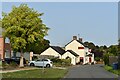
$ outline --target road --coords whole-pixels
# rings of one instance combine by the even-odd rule
[[[104,69],[102,64],[97,64],[93,65],[78,65],[71,68],[69,70],[66,76],[64,77],[67,78],[118,78],[118,76],[109,72]]]

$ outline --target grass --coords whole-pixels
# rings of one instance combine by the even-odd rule
[[[2,66],[2,61],[0,61],[0,66]]]
[[[50,68],[46,68],[45,70],[44,68],[44,73],[42,69],[40,69],[29,70],[14,72],[10,73],[10,72],[8,73],[4,73],[2,74],[3,78],[54,78],[58,79],[63,78],[65,74],[66,74],[68,70],[66,69],[58,69]]]
[[[113,70],[112,66],[105,65],[104,67],[105,69],[106,70],[115,74],[120,75],[120,69],[116,70]]]

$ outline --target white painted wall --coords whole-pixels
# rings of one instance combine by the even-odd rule
[[[50,47],[49,48],[40,54],[41,55],[46,55],[50,56],[59,57],[61,60],[61,55],[53,49]]]
[[[69,52],[65,52],[62,56],[62,59],[66,59],[68,57],[72,58],[71,59],[71,64],[76,65],[76,59],[77,59],[74,55]]]
[[[85,62],[85,49],[78,49],[78,47],[84,47],[84,46],[75,40],[72,41],[72,42],[68,44],[65,48],[66,52],[68,50],[72,50],[73,51],[79,55],[79,58],[77,60],[78,63],[80,61],[80,57],[83,57],[84,59],[83,63],[84,61],[83,65]]]

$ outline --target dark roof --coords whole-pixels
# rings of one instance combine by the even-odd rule
[[[63,55],[65,52],[66,51],[61,48],[62,47],[56,46],[49,46],[61,55]]]
[[[79,56],[79,55],[75,53],[75,52],[71,50],[66,50],[75,56]]]
[[[85,47],[89,47],[87,46],[82,42],[78,40],[76,40],[78,42],[84,46]],[[73,40],[71,41],[67,44],[64,46],[66,46],[72,42],[73,41],[75,41]]]
[[[84,44],[84,43],[79,40],[75,40],[80,43],[85,47],[89,47],[88,46]]]

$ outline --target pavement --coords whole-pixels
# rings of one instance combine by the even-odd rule
[[[14,72],[20,71],[27,70],[40,69],[36,67],[32,67],[30,68],[20,68],[13,70],[0,70],[0,73],[3,73]]]
[[[35,67],[28,67],[26,68],[20,68],[13,70],[0,70],[0,73],[3,73],[14,72],[26,70],[30,70],[37,69],[41,69],[43,68]],[[65,69],[67,68],[61,67],[54,67],[53,68],[61,69]]]
[[[118,78],[118,75],[112,73],[105,70],[103,66],[105,65],[101,64],[96,64],[94,65],[78,65],[74,67],[70,68],[67,74],[64,78],[89,78],[87,79],[92,78],[92,79],[95,78],[109,78],[113,79],[114,78]]]

